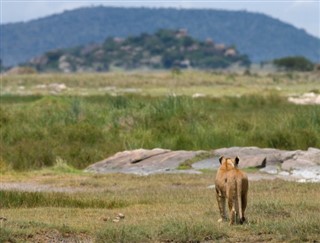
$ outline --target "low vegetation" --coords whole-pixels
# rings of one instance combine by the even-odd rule
[[[214,191],[207,187],[214,184],[214,172],[197,175],[155,175],[144,177],[118,174],[110,175],[72,174],[65,173],[57,174],[49,170],[20,174],[18,178],[25,183],[37,181],[41,185],[49,185],[51,189],[57,186],[61,188],[66,188],[66,192],[30,192],[0,191],[1,200],[0,204],[2,217],[7,219],[1,221],[1,227],[0,242],[45,242],[53,239],[68,242],[80,241],[97,242],[197,242],[201,241],[216,242],[237,242],[241,241],[250,242],[265,241],[272,242],[293,241],[300,242],[304,241],[315,242],[320,235],[318,218],[315,214],[320,196],[317,184],[302,184],[277,180],[269,181],[251,182],[248,200],[247,217],[248,223],[241,226],[228,227],[228,223],[218,223],[219,214]],[[2,183],[17,180],[16,175],[9,174],[2,176]],[[118,213],[124,214],[125,218],[119,222],[112,222]],[[70,191],[70,186],[76,190]]]

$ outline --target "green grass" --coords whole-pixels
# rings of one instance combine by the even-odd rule
[[[7,174],[2,178],[2,182],[19,180],[20,182],[37,181],[40,185],[45,183],[52,186],[80,188],[84,191],[62,193],[48,192],[29,192],[1,191],[1,216],[7,217],[7,221],[1,222],[1,241],[22,242],[46,241],[50,237],[66,241],[125,242],[201,242],[205,241],[236,242],[242,241],[249,242],[267,241],[272,242],[314,242],[318,240],[320,235],[319,226],[319,218],[315,213],[319,208],[320,194],[317,183],[304,183],[286,182],[281,180],[250,182],[250,187],[246,215],[248,222],[243,225],[230,226],[226,223],[218,223],[219,214],[215,196],[215,191],[206,187],[214,183],[214,172],[200,175],[154,175],[145,177],[115,174],[108,175],[74,174],[54,174],[48,175],[48,171],[27,173],[15,179],[14,175]],[[120,212],[126,217],[118,223],[113,223],[112,219]]]
[[[112,96],[38,96],[26,98],[19,96],[2,96],[0,111],[1,160],[0,167],[5,169],[26,170],[52,166],[60,159],[73,168],[80,169],[120,151],[141,148],[151,149],[157,147],[175,150],[209,150],[217,148],[235,146],[250,146],[269,147],[281,149],[303,149],[320,146],[320,107],[313,105],[299,106],[289,103],[276,93],[262,95],[252,95],[240,97],[200,98],[196,99],[186,96],[151,97],[134,95]]]

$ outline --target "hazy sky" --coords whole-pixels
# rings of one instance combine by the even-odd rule
[[[164,7],[187,8],[208,8],[234,10],[245,10],[255,12],[264,13],[278,19],[291,24],[299,28],[304,28],[308,33],[320,38],[320,0],[239,0],[201,0],[197,1],[193,0],[164,0],[160,1],[148,0],[135,1],[131,0],[106,1],[68,0],[50,0],[46,1],[36,0],[1,0],[1,23],[6,23],[31,20],[67,10],[73,9],[85,6],[96,6],[103,5],[107,6],[146,7]]]

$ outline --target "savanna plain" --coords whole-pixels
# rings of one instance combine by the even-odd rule
[[[256,146],[291,150],[312,147],[320,147],[320,107],[316,105],[297,105],[288,102],[288,97],[310,92],[318,94],[320,90],[319,72],[297,73],[247,74],[188,71],[178,72],[146,72],[86,74],[47,74],[9,75],[1,77],[0,135],[1,152],[0,161],[0,184],[17,186],[0,189],[0,242],[304,242],[318,242],[320,237],[320,192],[318,183],[301,183],[278,180],[267,181],[263,180],[250,182],[246,216],[248,220],[246,224],[231,226],[226,223],[218,223],[219,215],[213,186],[216,171],[204,170],[202,174],[159,174],[144,176],[121,174],[94,174],[82,172],[84,168],[119,151],[141,148],[149,149],[158,147],[175,150],[211,150],[222,147],[241,146]],[[249,169],[247,173],[257,173],[256,169]],[[119,212],[124,218],[115,220]]]

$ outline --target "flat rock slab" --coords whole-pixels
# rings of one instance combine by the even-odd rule
[[[106,159],[89,166],[84,170],[88,172],[107,173],[113,173],[117,172],[124,173],[143,174],[166,173],[178,172],[183,173],[191,173],[189,172],[198,173],[194,170],[177,170],[178,166],[182,163],[186,161],[194,158],[205,151],[173,151],[164,149],[160,149],[156,148],[151,150],[142,149],[120,152]]]

